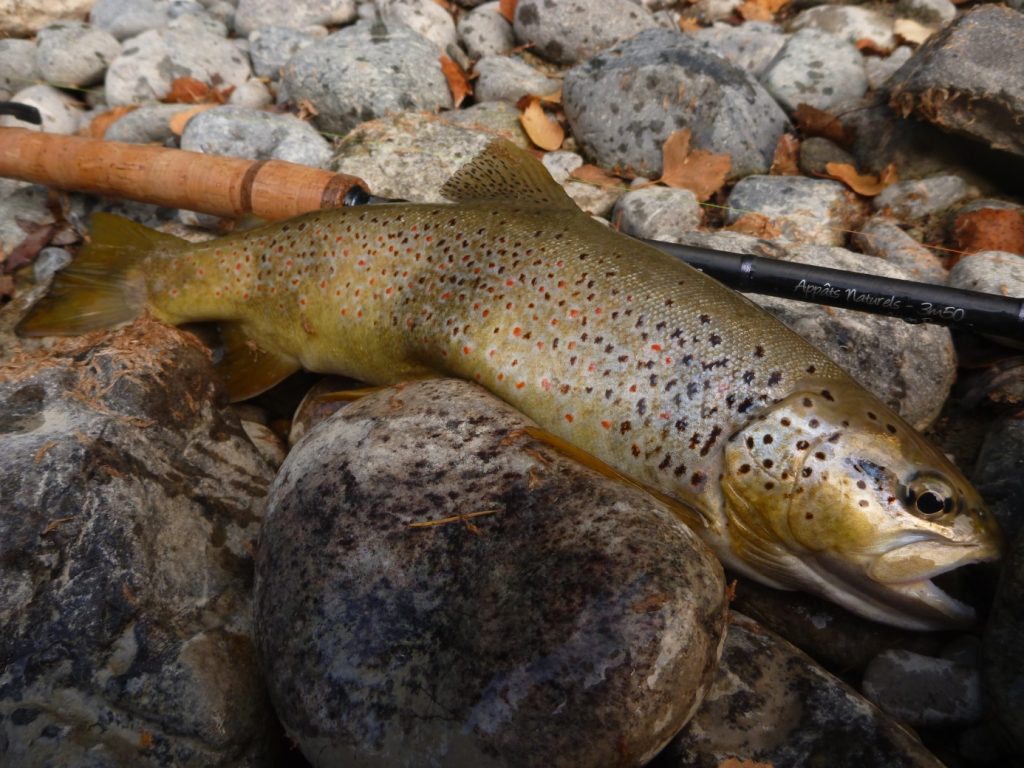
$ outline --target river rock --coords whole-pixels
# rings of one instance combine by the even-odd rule
[[[606,218],[611,212],[625,190],[624,185],[612,183],[606,185],[574,180],[572,173],[584,165],[583,157],[573,152],[562,150],[546,152],[541,158],[542,162],[555,181],[559,183],[580,209],[607,224]]]
[[[874,658],[865,671],[863,682],[863,693],[885,712],[915,727],[931,727],[969,724],[979,721],[982,715],[981,684],[978,668],[946,659],[923,655],[903,650],[889,650]]]
[[[311,125],[289,114],[278,114],[232,106],[220,106],[200,112],[188,122],[181,138],[181,149],[210,154],[259,160],[276,159],[316,167],[325,166],[331,159],[331,146]]]
[[[858,232],[852,236],[852,243],[865,254],[881,258],[907,271],[911,278],[917,281],[941,285],[946,285],[948,274],[944,261],[898,226],[896,222],[883,216],[875,216],[863,224]]]
[[[660,187],[647,187],[626,192],[616,203],[612,217],[613,225],[624,233],[637,237],[674,242],[683,233],[699,229],[702,221],[702,209],[694,193],[689,190]]]
[[[916,53],[889,81],[891,106],[904,116],[913,114],[946,130],[967,135],[1001,150],[1024,156],[1024,133],[1019,129],[1024,117],[1024,58],[1019,54],[1024,48],[1024,13],[1001,5],[985,4],[974,8],[927,40]]]
[[[33,35],[46,25],[60,19],[84,19],[94,0],[4,0],[0,5],[0,37],[27,37]]]
[[[90,11],[89,18],[92,25],[108,32],[118,40],[134,37],[146,31],[157,28],[166,23],[169,18],[165,8],[153,0],[96,0]]]
[[[618,166],[652,179],[661,175],[663,142],[677,129],[691,128],[693,148],[731,155],[731,179],[769,170],[778,139],[789,125],[784,114],[767,92],[750,76],[711,51],[702,42],[666,29],[653,29],[640,34],[592,58],[566,73],[563,85],[563,104],[575,138],[598,165],[608,168]]]
[[[657,27],[657,22],[652,14],[639,5],[627,0],[521,0],[516,6],[513,26],[516,37],[522,44],[530,43],[535,53],[553,62],[571,64],[585,60],[621,40],[631,37],[644,30]]]
[[[900,69],[913,55],[913,49],[905,44],[895,48],[888,56],[866,56],[863,62],[870,89],[877,90],[885,87],[892,75]]]
[[[856,162],[852,155],[830,140],[820,137],[808,137],[800,142],[798,158],[798,166],[800,171],[809,177],[828,175],[827,167],[828,163],[840,163],[855,166]]]
[[[858,99],[866,93],[868,85],[861,54],[853,44],[838,36],[813,27],[806,27],[794,33],[761,75],[761,82],[771,94],[787,111],[792,112],[802,103],[825,111],[847,101]]]
[[[510,105],[502,105],[509,107],[512,123],[507,131],[497,132],[459,125],[452,121],[432,119],[429,115],[410,113],[368,122],[359,126],[339,148],[329,166],[330,170],[359,175],[378,196],[425,202],[439,202],[445,200],[439,189],[449,177],[499,136],[525,142],[514,131],[520,132],[517,111]],[[459,114],[471,121],[473,111],[484,105],[478,105],[472,109],[460,110]]]
[[[129,112],[116,120],[107,127],[104,133],[105,140],[132,143],[157,143],[162,144],[176,138],[169,123],[177,113],[194,109],[195,105],[189,104],[147,104]]]
[[[280,77],[283,68],[298,51],[312,44],[326,35],[326,30],[321,34],[315,34],[307,30],[301,30],[284,27],[268,27],[252,32],[249,36],[249,52],[254,73],[258,76],[276,79]]]
[[[868,41],[875,49],[890,50],[896,46],[896,37],[893,31],[893,20],[889,17],[877,10],[856,5],[819,5],[802,11],[793,18],[787,27],[792,31],[808,28],[812,28],[826,32],[844,39],[853,46],[863,41]]]
[[[500,1],[494,0],[479,5],[467,14],[462,15],[457,24],[459,38],[471,57],[481,59],[487,56],[505,55],[514,47],[515,41],[512,25],[499,13]]]
[[[108,68],[105,83],[107,101],[111,106],[148,101],[159,100],[169,93],[174,80],[180,77],[190,77],[208,84],[216,83],[218,87],[242,85],[252,75],[248,60],[230,41],[203,28],[175,22],[157,30],[151,30],[124,41],[121,53]]]
[[[313,766],[643,766],[691,716],[715,673],[725,615],[721,568],[691,530],[644,494],[596,473],[523,434],[527,419],[475,385],[453,380],[427,380],[365,396],[313,429],[290,453],[270,494],[258,556],[256,591],[257,637],[276,711]]]
[[[73,134],[77,129],[82,105],[62,91],[44,84],[29,87],[19,91],[12,96],[13,101],[35,107],[39,110],[42,121],[41,125],[24,122],[11,115],[0,116],[0,126],[27,128],[31,130],[62,134]]]
[[[476,63],[477,79],[474,88],[476,98],[480,101],[498,100],[515,103],[525,95],[547,95],[559,91],[560,83],[556,80],[547,77],[520,59],[503,56],[490,56],[482,59]]]
[[[248,35],[256,30],[271,27],[283,27],[302,28],[314,25],[340,25],[350,23],[356,16],[356,0],[291,0],[286,3],[276,0],[239,0],[234,17],[235,32],[242,35]]]
[[[924,429],[937,417],[951,389],[956,374],[956,358],[949,329],[935,325],[911,325],[900,319],[749,293],[749,297],[827,354],[880,399],[918,429]],[[910,278],[904,270],[875,258],[834,247],[775,243],[736,233],[690,233],[679,239],[686,244],[903,279]],[[929,382],[926,388],[919,382]]]
[[[737,26],[716,21],[712,26],[699,29],[689,34],[691,37],[710,46],[713,51],[731,63],[756,78],[760,75],[785,44],[786,36],[778,26],[765,22],[753,21]]]
[[[412,30],[434,43],[442,54],[452,48],[457,47],[458,39],[455,23],[450,13],[433,0],[376,0],[376,5],[382,21],[389,27],[403,26]]]
[[[998,726],[1010,737],[1017,755],[1024,754],[1024,722],[1019,715],[1024,709],[1024,605],[1020,598],[1024,591],[1024,534],[1018,532],[1004,560],[1001,576],[984,637],[983,673]]]
[[[1024,257],[1016,254],[996,251],[981,251],[962,258],[949,272],[949,285],[956,288],[1014,297],[1024,297]]]
[[[99,82],[110,63],[114,60],[120,51],[121,46],[113,36],[104,30],[76,21],[64,21],[47,25],[38,33],[36,61],[40,74],[47,82],[59,86],[87,86]]]
[[[963,201],[978,194],[978,190],[973,188],[962,178],[956,175],[941,175],[922,179],[903,181],[891,184],[872,200],[872,207],[902,221],[910,221],[938,214]]]
[[[190,335],[144,319],[126,329],[55,342],[49,351],[15,354],[0,369],[0,442],[8,465],[4,476],[17,482],[0,482],[0,649],[5,671],[0,680],[0,757],[10,766],[274,766],[276,730],[250,639],[252,551],[260,525],[262,499],[273,475],[236,422],[221,410],[207,351]]]
[[[452,107],[452,97],[440,64],[438,50],[435,44],[413,31],[400,25],[386,30],[378,25],[361,22],[345,28],[298,52],[284,68],[283,81],[290,99],[294,101],[308,100],[317,111],[316,124],[323,130],[345,133],[363,122],[389,114],[412,110],[433,112]]]
[[[14,93],[37,83],[40,78],[40,74],[36,65],[36,46],[32,41],[16,39],[0,39],[0,100],[9,100]]]
[[[765,216],[778,230],[780,240],[795,242],[840,245],[845,242],[845,234],[862,216],[860,205],[856,198],[842,183],[828,179],[815,179],[797,176],[750,175],[739,181],[730,192],[727,203],[726,222],[730,225],[751,214]]]
[[[48,193],[45,187],[28,183],[0,178],[0,253],[8,254],[30,234],[39,228],[55,224],[55,218],[48,206]]]
[[[722,768],[746,766],[830,766],[838,767],[887,766],[906,768],[942,768],[942,764],[907,731],[791,645],[743,615],[731,612],[721,663],[709,693],[694,718],[662,754],[651,764],[651,768]]]
[[[1012,541],[1024,527],[1024,509],[1019,501],[1024,497],[1024,419],[1011,417],[997,421],[986,434],[977,458],[971,478],[996,517],[1008,541]],[[1009,372],[1018,384],[1018,397],[1024,373],[1019,366]],[[1020,408],[1019,401],[1012,405]]]

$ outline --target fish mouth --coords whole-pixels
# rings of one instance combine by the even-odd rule
[[[829,597],[841,605],[871,619],[907,629],[928,631],[960,629],[972,626],[977,621],[977,612],[973,606],[953,594],[950,590],[956,590],[956,577],[952,575],[964,568],[998,559],[998,554],[981,545],[961,545],[955,547],[955,554],[949,551],[951,545],[946,541],[942,546],[943,563],[935,563],[909,577],[897,580],[880,578],[871,571],[886,569],[875,566],[864,572],[853,568],[848,564],[827,556],[820,556],[806,560],[805,565],[814,572],[820,583],[824,583]],[[886,553],[891,556],[899,554],[902,559],[919,557],[914,544],[909,544]],[[922,541],[917,544],[937,546],[939,541]],[[884,554],[880,562],[887,560]]]

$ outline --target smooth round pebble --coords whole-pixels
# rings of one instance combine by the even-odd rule
[[[950,271],[948,281],[951,287],[1013,297],[1024,297],[1024,257],[1011,253],[999,251],[981,251],[961,258]]]
[[[0,116],[0,127],[17,127],[57,134],[73,134],[77,129],[81,112],[79,103],[63,92],[48,85],[40,84],[24,89],[13,95],[12,101],[35,107],[39,110],[43,124],[37,125],[21,121],[10,115]]]
[[[147,104],[125,114],[107,127],[103,138],[109,141],[133,143],[164,143],[176,137],[169,124],[176,114],[193,109],[195,105],[189,104]]]
[[[460,40],[471,57],[481,59],[486,56],[503,55],[509,52],[515,45],[515,40],[512,25],[499,13],[500,1],[494,0],[482,4],[460,17],[457,23],[457,30]]]
[[[653,15],[642,7],[628,0],[520,0],[516,6],[513,26],[517,40],[522,44],[530,43],[535,53],[553,62],[571,64],[582,61],[621,40],[629,38],[646,29],[656,28],[658,24]]]
[[[645,765],[690,717],[709,686],[717,664],[725,615],[721,567],[692,531],[647,495],[586,468],[522,433],[527,419],[477,386],[456,380],[428,380],[365,396],[314,428],[289,454],[268,497],[256,575],[255,632],[274,706],[290,736],[314,766],[533,766],[575,768]]]
[[[475,66],[478,76],[473,90],[478,101],[496,100],[516,103],[522,96],[529,95],[544,96],[558,91],[560,85],[558,81],[545,76],[520,59],[502,56],[490,56],[479,60]]]
[[[349,23],[356,18],[357,9],[355,0],[290,0],[286,3],[279,0],[239,0],[234,18],[235,33],[242,35],[248,35],[257,30],[269,27],[283,27],[302,28],[312,25],[341,25]]]
[[[70,253],[62,248],[56,247],[47,247],[40,250],[33,262],[33,277],[36,283],[44,283],[50,280],[55,273],[71,262],[72,258]]]
[[[36,46],[32,41],[17,39],[0,39],[0,100],[9,100],[14,93],[24,89],[38,82],[41,76],[36,65]]]
[[[449,46],[457,47],[458,37],[454,21],[449,13],[433,0],[375,0],[383,22],[390,27],[397,26],[407,27],[435,43],[441,53],[448,52]]]
[[[787,28],[792,31],[808,28],[817,29],[845,39],[849,43],[855,45],[862,41],[869,41],[875,48],[887,51],[895,47],[896,37],[893,31],[893,19],[877,10],[856,5],[819,5],[802,11],[793,18]]]
[[[262,81],[256,78],[251,78],[233,90],[228,99],[230,105],[253,110],[261,109],[273,103],[274,99],[270,91]]]
[[[311,125],[289,114],[277,114],[234,106],[221,106],[206,110],[194,116],[187,124],[181,138],[181,149],[210,154],[263,160],[268,159],[282,160],[320,168],[327,164],[331,157],[330,145]]]
[[[827,174],[827,164],[832,162],[848,164],[852,166],[857,166],[854,157],[830,140],[819,137],[809,137],[800,142],[798,161],[799,169],[807,176],[812,177]]]
[[[49,83],[59,86],[87,86],[99,82],[110,63],[118,56],[121,47],[116,38],[104,30],[76,21],[55,22],[43,28],[38,34],[36,61],[41,76]]]
[[[305,30],[294,29],[286,27],[266,27],[249,34],[249,52],[254,73],[259,77],[275,79],[280,77],[282,69],[297,52],[326,36],[326,29],[318,35]]]
[[[778,26],[765,22],[754,21],[735,26],[727,23],[717,22],[709,27],[701,28],[689,34],[692,38],[708,45],[717,54],[754,77],[758,77],[779,52],[786,41],[787,37]]]
[[[694,193],[689,190],[660,187],[649,187],[626,192],[616,203],[612,216],[612,223],[624,233],[642,238],[673,241],[682,233],[699,229],[702,219],[702,209]]]
[[[763,85],[788,112],[793,112],[801,103],[825,110],[842,103],[858,99],[866,93],[868,84],[861,54],[853,44],[838,36],[809,26],[794,33],[760,77]]]
[[[902,181],[891,184],[872,200],[872,208],[877,211],[884,211],[889,215],[903,221],[918,219],[943,212],[949,208],[978,194],[977,190],[973,188],[960,176],[948,174],[921,179]]]

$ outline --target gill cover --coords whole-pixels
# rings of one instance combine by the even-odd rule
[[[726,449],[726,478],[723,482],[734,567],[778,587],[812,591],[870,618],[908,628],[932,629],[971,623],[974,610],[940,590],[930,579],[962,565],[996,559],[1001,545],[1000,530],[979,496],[957,468],[906,423],[862,389],[852,384],[830,382],[804,388],[774,405],[729,439]]]

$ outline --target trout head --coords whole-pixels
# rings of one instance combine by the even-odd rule
[[[1002,540],[998,525],[975,490],[957,468],[907,424],[855,384],[828,382],[796,392],[769,408],[728,440],[725,454],[726,468],[722,483],[726,507],[730,566],[772,586],[815,592],[867,618],[910,629],[939,629],[971,624],[975,611],[934,584],[933,578],[964,565],[998,559]]]

